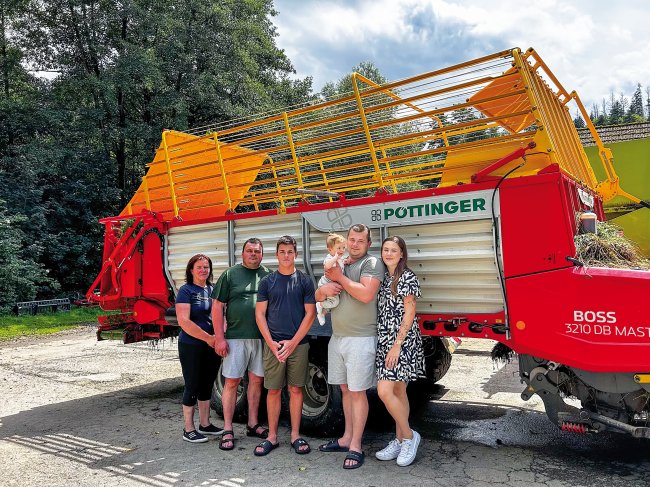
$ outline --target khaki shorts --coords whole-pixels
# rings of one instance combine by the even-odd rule
[[[279,362],[271,350],[265,342],[264,344],[263,356],[264,364],[264,385],[266,389],[282,389],[285,384],[298,387],[303,387],[307,381],[309,358],[308,360],[309,343],[298,345],[294,351],[284,363]]]
[[[332,335],[328,348],[328,383],[333,384],[346,384],[349,390],[355,392],[364,391],[376,386],[375,358],[376,354],[377,336],[363,337],[344,337]]]

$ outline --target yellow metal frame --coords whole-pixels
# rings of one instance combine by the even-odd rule
[[[162,213],[170,218],[196,219],[237,211],[277,208],[280,213],[306,196],[303,191],[316,190],[345,193],[348,198],[362,196],[377,190],[394,192],[471,182],[472,175],[519,148],[535,142],[536,148],[527,154],[526,164],[510,177],[532,174],[551,164],[557,164],[569,175],[608,199],[619,193],[638,203],[638,200],[620,189],[609,150],[604,148],[577,95],[566,91],[532,48],[523,53],[518,49],[512,49],[403,80],[379,85],[357,73],[351,75],[353,92],[333,99],[267,116],[255,116],[204,129],[202,133],[165,132],[159,149],[138,191],[124,213],[147,209]],[[581,145],[566,104],[575,100],[597,143],[607,175],[607,181],[597,181]],[[495,176],[503,175],[520,162],[514,161],[495,171]]]
[[[225,172],[224,167],[223,159],[218,139],[218,134],[214,133],[215,150],[216,150],[218,160],[219,168],[226,197],[226,201],[229,211],[232,211],[232,202]]]
[[[169,152],[167,141],[167,132],[163,132],[162,137],[162,144],[164,152],[165,158],[166,170],[169,180],[169,186],[174,216],[178,218],[179,212],[176,196],[175,186],[173,174],[171,167]]]

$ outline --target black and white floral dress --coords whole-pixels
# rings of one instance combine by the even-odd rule
[[[416,275],[409,269],[405,269],[398,282],[397,289],[397,297],[391,293],[391,275],[386,271],[378,296],[378,343],[376,357],[377,380],[401,381],[408,382],[425,376],[425,366],[421,335],[417,315],[402,344],[397,365],[392,369],[386,369],[385,360],[387,355],[394,343],[405,313],[404,298],[411,295],[417,298],[421,296],[420,285]]]

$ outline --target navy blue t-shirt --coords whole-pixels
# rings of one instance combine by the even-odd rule
[[[214,286],[209,285],[204,288],[193,284],[184,284],[179,290],[176,300],[176,304],[183,303],[190,304],[190,320],[196,324],[210,335],[214,334],[212,323],[211,312],[212,303],[211,294]],[[183,331],[179,335],[179,342],[196,345],[205,343],[204,341],[193,337]]]
[[[298,330],[305,315],[305,304],[315,304],[315,291],[313,283],[310,278],[300,271],[296,270],[292,275],[285,275],[275,271],[264,278],[259,285],[257,297],[257,302],[268,301],[266,316],[269,330],[274,341],[290,340]],[[307,343],[307,336],[301,342]]]

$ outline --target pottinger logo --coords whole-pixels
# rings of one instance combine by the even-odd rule
[[[393,218],[399,219],[419,217],[426,217],[438,215],[446,215],[458,213],[468,213],[480,211],[485,211],[485,205],[486,203],[484,198],[474,198],[472,199],[465,199],[457,201],[451,201],[436,203],[416,204],[416,205],[393,207],[395,208],[387,207],[383,209],[383,216],[381,210],[372,210],[371,215],[372,221],[386,220]]]

